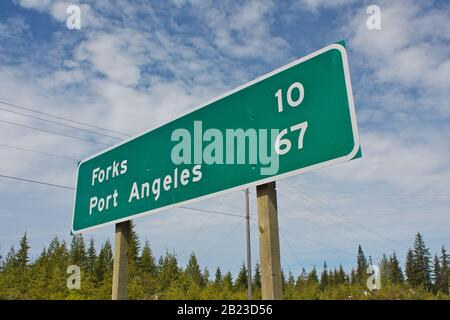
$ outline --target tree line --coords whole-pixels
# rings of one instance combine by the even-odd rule
[[[342,266],[331,269],[325,261],[320,273],[315,266],[307,272],[303,267],[296,278],[291,270],[286,274],[282,272],[282,282],[285,299],[449,299],[449,267],[448,255],[443,245],[439,254],[432,256],[424,241],[422,234],[417,233],[412,248],[407,251],[404,270],[395,252],[388,256],[384,253],[379,264],[381,287],[371,291],[366,286],[369,276],[368,267],[373,264],[370,257],[366,257],[361,246],[357,247],[356,266],[347,273]],[[29,260],[29,242],[26,234],[21,238],[17,250],[13,245],[5,257],[0,257],[0,299],[110,299],[113,267],[113,255],[111,243],[108,239],[97,252],[93,238],[86,243],[82,235],[73,235],[70,245],[55,236],[34,261]],[[212,276],[207,268],[201,268],[193,252],[185,268],[179,265],[175,253],[167,252],[156,260],[148,240],[142,245],[132,224],[131,237],[128,255],[129,267],[128,299],[247,299],[247,270],[244,262],[236,276],[230,272],[224,272],[218,266]],[[66,273],[68,265],[78,265],[81,271],[81,289],[70,291],[67,287],[67,279],[70,274]],[[261,299],[261,279],[260,266],[256,263],[253,275],[252,284],[255,299]]]

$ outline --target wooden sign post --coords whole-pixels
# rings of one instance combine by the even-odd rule
[[[259,241],[260,255],[262,300],[283,300],[280,256],[279,235],[277,209],[276,186],[275,181],[261,185],[257,186],[258,227],[259,231]]]
[[[128,271],[128,252],[130,237],[131,221],[116,223],[115,236],[114,259],[113,273],[112,292],[112,300],[127,300]]]

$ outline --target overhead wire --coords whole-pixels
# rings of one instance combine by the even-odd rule
[[[21,106],[17,104],[15,104],[5,101],[0,100],[0,104],[6,105],[11,107],[20,109],[25,110],[39,114],[44,115],[69,122],[101,130],[121,135],[126,137],[130,137],[131,135],[127,133],[124,133],[119,131],[106,128],[95,125],[88,123],[71,119],[57,115],[46,112],[40,111],[30,107]]]

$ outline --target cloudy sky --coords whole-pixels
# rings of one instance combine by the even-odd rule
[[[0,174],[71,186],[75,185],[77,159],[82,159],[122,139],[124,135],[85,126],[83,132],[36,118],[44,118],[74,126],[75,124],[1,103],[9,103],[131,135],[158,125],[212,98],[336,41],[346,39],[363,155],[361,159],[278,182],[281,253],[284,270],[296,273],[303,267],[322,266],[324,259],[333,267],[341,263],[348,269],[353,266],[358,243],[376,263],[382,253],[398,252],[402,259],[416,232],[422,232],[433,253],[449,243],[450,221],[450,129],[450,6],[448,1],[354,1],[350,0],[234,1],[183,0],[161,1],[118,1],[1,0],[0,8]],[[236,272],[245,258],[244,221],[240,218],[178,208],[134,220],[141,239],[149,239],[156,256],[174,250],[183,265],[194,249],[201,264],[213,269],[217,266]],[[55,234],[68,241],[73,205],[73,190],[64,189],[0,178],[0,254],[4,254],[27,231],[35,257]],[[244,192],[235,192],[212,200],[196,203],[194,207],[236,214],[244,214]],[[68,30],[66,9],[71,3],[81,6],[82,30]],[[366,7],[375,3],[381,7],[381,30],[368,30]],[[113,236],[113,226],[84,234],[100,243]],[[257,234],[252,223],[252,246],[254,261],[258,258]],[[256,218],[255,191],[251,190],[251,215]],[[57,135],[28,128],[34,127],[67,135]],[[18,148],[67,157],[63,158],[35,153]]]

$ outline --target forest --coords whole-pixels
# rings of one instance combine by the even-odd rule
[[[300,266],[295,277],[292,271],[282,274],[284,299],[445,299],[449,299],[449,264],[447,250],[444,246],[433,257],[426,245],[422,235],[417,232],[412,247],[407,251],[403,266],[396,253],[384,254],[379,264],[381,289],[369,291],[366,284],[369,274],[367,269],[372,263],[371,258],[366,256],[360,245],[356,250],[355,266],[346,272],[342,266],[330,268],[325,261],[321,269],[306,270]],[[29,240],[25,233],[17,247],[12,246],[6,256],[0,258],[0,299],[111,299],[113,259],[112,245],[109,240],[102,244],[101,249],[97,252],[93,238],[86,243],[81,233],[72,237],[70,245],[55,236],[47,247],[31,262],[29,254]],[[128,251],[129,265],[128,299],[152,300],[161,299],[247,299],[247,270],[244,262],[237,276],[218,267],[213,271],[200,267],[194,252],[191,255],[186,267],[179,266],[175,253],[168,252],[156,259],[148,241],[142,243],[133,227]],[[67,289],[68,265],[78,265],[81,271],[81,289]],[[261,299],[261,277],[259,265],[255,264],[253,272],[252,286],[254,299]]]

